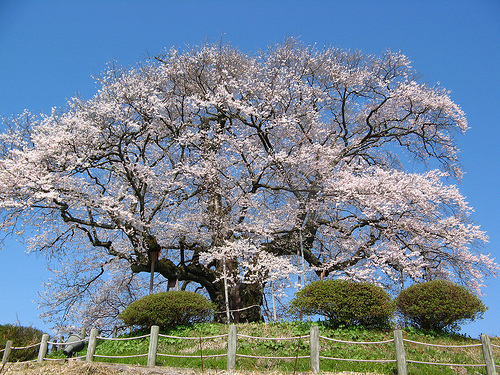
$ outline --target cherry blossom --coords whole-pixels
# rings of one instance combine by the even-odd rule
[[[229,46],[207,45],[182,51],[172,49],[127,71],[111,65],[97,80],[101,87],[92,99],[72,98],[65,109],[38,116],[26,112],[6,123],[8,130],[0,135],[0,184],[1,228],[8,232],[23,231],[32,234],[30,251],[41,251],[53,260],[55,274],[41,300],[47,319],[66,321],[82,317],[103,327],[111,325],[121,307],[143,294],[144,276],[150,271],[152,254],[161,254],[154,266],[157,283],[176,282],[204,293],[223,311],[228,303],[238,321],[262,320],[261,310],[244,308],[263,305],[270,283],[289,285],[294,274],[306,272],[296,265],[305,260],[308,280],[320,277],[338,277],[374,282],[396,291],[402,284],[438,278],[448,278],[479,291],[485,277],[497,274],[498,266],[491,257],[477,251],[488,237],[471,219],[472,209],[453,182],[462,177],[454,135],[468,130],[465,114],[442,87],[420,83],[406,56],[388,51],[377,57],[328,47],[321,50],[290,39],[251,56]],[[407,159],[420,165],[417,171],[408,167]],[[224,292],[224,282],[229,282],[228,301]]]

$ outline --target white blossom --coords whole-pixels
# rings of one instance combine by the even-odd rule
[[[251,293],[259,305],[271,280],[288,286],[299,271],[294,265],[302,252],[309,269],[308,277],[338,277],[371,281],[392,289],[406,279],[411,282],[446,277],[478,291],[486,276],[497,274],[498,264],[477,249],[488,240],[486,234],[471,219],[472,208],[450,180],[462,178],[453,134],[467,131],[465,115],[446,90],[420,83],[406,55],[387,52],[378,57],[330,48],[320,50],[289,40],[251,57],[228,46],[205,46],[184,51],[172,50],[128,71],[111,66],[99,78],[100,89],[91,100],[71,99],[66,109],[37,117],[27,112],[9,122],[9,130],[0,135],[0,185],[1,229],[34,233],[29,250],[41,251],[60,264],[42,300],[48,319],[72,320],[82,311],[86,321],[109,327],[121,305],[141,295],[142,280],[137,274],[150,272],[149,253],[162,251],[156,269],[160,283],[167,279],[193,283],[221,306],[224,279],[230,281],[233,308],[242,303],[237,293]],[[404,168],[406,160],[431,164],[437,168],[419,173]],[[223,262],[228,262],[228,273],[223,274]]]

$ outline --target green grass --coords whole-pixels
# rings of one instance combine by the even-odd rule
[[[196,338],[188,340],[160,337],[159,342],[158,353],[196,356],[196,358],[173,358],[157,356],[157,365],[161,366],[195,368],[226,369],[226,357],[214,358],[204,358],[212,354],[225,354],[227,350],[227,337],[203,340],[200,352],[200,337],[214,336],[228,334],[228,325],[209,323],[160,331],[164,335]],[[236,357],[236,370],[283,372],[310,372],[309,359],[296,359],[297,356],[309,356],[309,339],[274,341],[239,338],[237,344],[237,353],[241,355],[251,355],[259,358]],[[319,325],[321,336],[347,341],[384,341],[393,339],[393,330],[378,330],[359,328],[345,328],[333,329],[318,323],[288,322],[261,324],[238,324],[238,334],[261,337],[287,337],[308,336],[311,324]],[[481,347],[451,349],[423,346],[405,342],[406,359],[430,362],[463,363],[483,363]],[[371,359],[395,359],[394,343],[353,345],[320,339],[321,356],[364,360]],[[149,337],[128,341],[119,341],[99,340],[95,355],[120,356],[147,354],[149,345]],[[321,372],[355,371],[360,372],[376,372],[382,374],[394,374],[396,363],[359,363],[321,359]],[[409,329],[404,331],[404,338],[415,341],[446,345],[460,345],[479,344],[480,340],[475,340],[464,336]],[[486,374],[485,368],[453,368],[446,366],[433,366],[408,363],[408,370],[411,375],[474,374]],[[147,358],[111,359],[95,358],[96,361],[146,365]],[[133,337],[149,333],[149,331],[141,331],[125,335],[120,337]],[[494,347],[494,356],[500,365],[500,350]],[[270,356],[277,357],[292,357],[288,359],[265,359]],[[500,345],[500,338],[492,338],[492,343]],[[61,352],[51,353],[52,357],[62,356]],[[203,364],[201,358],[201,350],[203,355]]]

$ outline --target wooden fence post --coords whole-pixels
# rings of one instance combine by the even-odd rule
[[[228,336],[227,369],[227,371],[233,371],[235,368],[236,355],[237,345],[237,329],[236,325],[232,324],[230,326],[229,324]]]
[[[147,366],[155,366],[156,364],[157,350],[158,346],[158,342],[159,326],[154,325],[150,327],[152,328],[151,329],[149,347],[147,363]]]
[[[47,341],[48,343],[49,335],[47,334],[43,334],[42,337],[38,354],[37,361],[39,363],[43,362],[43,360],[45,357],[47,353],[48,346]]]
[[[9,356],[11,352],[11,348],[13,344],[13,341],[11,340],[6,341],[5,350],[3,354],[2,360],[2,364],[3,364],[7,363],[8,359]]]
[[[60,336],[60,341],[59,341],[61,344],[66,342],[66,341],[63,335]],[[63,348],[64,350],[63,345],[56,345],[58,351],[61,350],[63,350]]]
[[[320,360],[319,356],[320,352],[319,339],[319,326],[311,326],[310,331],[310,361],[311,371],[314,373],[320,373]]]
[[[480,337],[481,339],[483,355],[486,366],[486,371],[487,375],[496,375],[496,371],[495,364],[492,351],[490,339],[488,335],[483,334],[482,333]]]
[[[87,362],[93,362],[93,360],[96,348],[97,342],[98,331],[96,328],[92,328],[90,333],[87,350],[86,359]]]
[[[400,330],[395,330],[394,333],[394,340],[396,356],[397,364],[397,374],[400,375],[407,375],[407,370],[404,345],[402,331]]]

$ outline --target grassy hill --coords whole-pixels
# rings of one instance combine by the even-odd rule
[[[222,370],[226,368],[226,357],[205,358],[209,355],[225,354],[227,350],[227,337],[219,337],[203,340],[200,347],[200,337],[226,335],[229,326],[211,323],[165,330],[160,333],[165,335],[192,338],[188,340],[160,337],[159,342],[158,353],[191,356],[187,358],[157,357],[157,365],[162,366]],[[236,357],[236,369],[242,371],[277,372],[310,372],[309,359],[300,357],[309,355],[309,337],[292,340],[262,340],[238,337],[238,354],[252,357]],[[446,348],[426,346],[405,342],[406,359],[429,362],[483,364],[482,347]],[[395,359],[394,343],[353,345],[320,339],[321,356],[327,357],[372,360]],[[291,337],[308,336],[312,323],[293,322],[289,323],[245,324],[238,325],[238,334],[257,337]],[[360,328],[333,329],[320,324],[320,336],[346,341],[367,342],[392,340],[393,330],[371,330]],[[366,373],[393,374],[396,367],[395,363],[370,363],[341,361],[321,359],[321,372],[352,371]],[[95,355],[112,356],[140,355],[148,352],[149,339],[146,337],[128,341],[116,341],[100,340]],[[480,344],[480,340],[458,335],[408,329],[404,331],[404,338],[413,341],[450,346]],[[408,370],[412,375],[453,374],[486,374],[485,369],[480,367],[465,367],[433,366],[408,363]],[[127,359],[95,358],[95,361],[146,365],[146,357],[136,357]],[[137,331],[120,337],[131,337],[147,334],[150,331]],[[500,365],[500,350],[494,349],[494,355]],[[60,351],[49,355],[55,358],[64,357]],[[500,345],[500,338],[492,338],[492,344]],[[263,358],[265,357],[291,357],[287,358]]]

